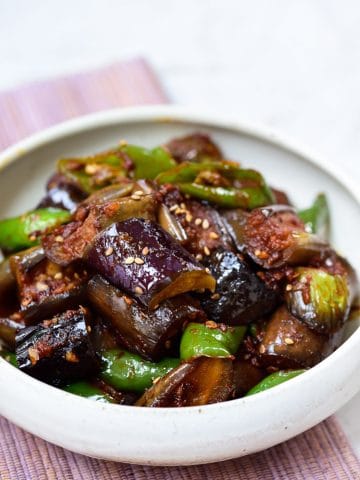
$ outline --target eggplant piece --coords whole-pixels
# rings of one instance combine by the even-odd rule
[[[78,307],[84,298],[85,290],[85,285],[88,279],[88,273],[82,266],[73,264],[67,267],[62,267],[50,261],[45,256],[42,247],[35,247],[13,255],[10,259],[10,265],[18,287],[18,292],[21,312],[27,325],[31,325],[35,322],[71,308]]]
[[[12,292],[16,289],[16,282],[15,278],[12,273],[10,266],[9,260],[7,259],[0,263],[0,303],[4,302],[8,294]]]
[[[7,317],[0,316],[0,338],[3,343],[9,348],[13,351],[15,348],[15,340],[16,336],[25,326],[24,322],[21,315],[17,312]]]
[[[309,327],[321,333],[330,333],[339,329],[346,321],[349,315],[353,296],[351,296],[347,276],[345,275],[332,275],[320,269],[299,267],[295,271],[296,276],[294,281],[287,286],[286,293],[286,300],[288,307],[292,314],[302,321]]]
[[[165,147],[170,153],[173,158],[179,163],[184,161],[203,162],[201,161],[222,160],[222,154],[218,146],[213,142],[209,136],[203,133],[197,133],[179,138],[175,138],[166,144]]]
[[[281,205],[287,205],[291,206],[292,205],[290,200],[286,193],[284,191],[273,188],[271,188],[275,201],[276,204]]]
[[[72,182],[63,175],[55,174],[48,181],[46,194],[36,208],[45,208],[49,207],[60,208],[71,212],[74,212],[79,204],[85,199],[87,195],[79,186]]]
[[[68,224],[58,228],[42,239],[43,246],[47,257],[55,263],[65,266],[78,259],[82,259],[89,245],[97,234],[113,223],[131,218],[138,217],[149,219],[155,219],[155,211],[157,206],[157,202],[154,195],[134,195],[118,199],[100,204],[80,206],[74,215],[74,221]]]
[[[140,218],[133,218],[112,225],[98,235],[87,252],[86,259],[88,265],[114,285],[137,298],[139,302],[151,309],[155,308],[164,300],[191,291],[205,288],[213,291],[215,287],[215,280],[190,254],[156,223]]]
[[[227,219],[230,228],[229,232],[233,237],[235,243],[241,251],[249,255],[255,263],[266,269],[282,267],[286,264],[291,265],[307,265],[315,255],[326,255],[330,249],[329,244],[316,236],[305,231],[305,227],[293,208],[283,205],[273,205],[273,206],[258,208],[247,214],[242,211],[233,211]],[[238,215],[238,223],[236,218]]]
[[[233,249],[232,240],[228,233],[221,216],[217,210],[209,205],[196,200],[187,198],[174,186],[168,185],[163,187],[160,191],[162,195],[163,206],[167,208],[170,216],[180,227],[185,234],[185,237],[175,235],[171,226],[171,222],[164,222],[160,216],[159,220],[160,224],[181,243],[188,251],[196,256],[200,261],[205,257],[218,248],[223,248],[229,250]],[[170,224],[170,228],[166,225]]]
[[[173,407],[196,406],[226,401],[232,394],[234,389],[233,374],[233,363],[231,359],[227,358],[205,357],[198,357],[187,362],[183,363],[156,382],[143,395],[136,403],[137,406],[156,407]]]
[[[225,323],[231,325],[247,324],[269,313],[276,308],[279,302],[279,295],[277,291],[269,287],[262,281],[254,270],[250,265],[241,255],[228,251],[217,251],[210,256],[208,265],[212,273],[216,280],[216,289],[214,295],[203,294],[201,304],[210,319],[216,322]]]
[[[234,397],[238,398],[243,396],[256,385],[266,376],[266,372],[262,369],[255,365],[250,361],[243,359],[236,359],[233,364],[234,372]]]
[[[25,328],[16,335],[16,356],[20,370],[47,383],[57,386],[63,385],[67,382],[83,378],[95,374],[99,366],[98,360],[89,335],[91,328],[91,317],[89,311],[81,307],[77,310],[71,310],[56,316],[37,325]]]
[[[129,350],[151,360],[156,360],[170,348],[171,340],[179,333],[186,322],[197,321],[205,321],[206,317],[196,301],[187,295],[183,295],[166,300],[155,310],[150,310],[140,304],[134,299],[129,297],[97,274],[88,284],[88,299],[99,314],[110,322],[114,331],[124,346]]]
[[[311,367],[318,363],[335,350],[340,345],[342,338],[342,329],[332,335],[322,335],[312,330],[300,320],[295,317],[287,310],[286,306],[282,306],[273,314],[266,326],[262,341],[259,345],[258,351],[261,364],[267,367],[276,367],[282,369],[290,369],[302,367]]]

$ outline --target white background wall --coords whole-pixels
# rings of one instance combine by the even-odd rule
[[[28,80],[76,71],[136,55],[143,55],[151,61],[173,101],[235,116],[242,120],[270,127],[295,139],[298,145],[304,144],[360,181],[360,2],[355,0],[70,0],[0,0],[0,89],[9,88]],[[359,414],[360,396],[341,413],[342,421],[360,453],[360,427]]]

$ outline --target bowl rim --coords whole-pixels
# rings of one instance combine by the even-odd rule
[[[131,107],[107,110],[96,113],[75,118],[38,132],[8,148],[0,154],[0,175],[5,168],[25,155],[42,146],[50,145],[54,141],[76,134],[117,124],[147,122],[194,124],[199,124],[200,128],[211,127],[250,137],[269,144],[298,157],[309,164],[314,165],[333,178],[348,192],[356,202],[360,206],[360,194],[354,181],[335,165],[329,165],[317,155],[312,154],[309,149],[301,148],[294,146],[294,142],[279,135],[270,129],[251,125],[228,116],[224,117],[210,113],[200,113],[196,110],[185,107],[157,105],[151,106]],[[360,346],[360,326],[344,343],[327,358],[304,373],[278,386],[275,390],[271,389],[252,396],[199,407],[165,408],[151,409],[120,405],[124,413],[136,410],[140,413],[146,410],[146,415],[151,418],[161,416],[165,413],[175,417],[194,413],[200,410],[203,414],[226,408],[230,404],[238,404],[262,402],[274,396],[287,391],[305,380],[309,383],[315,377],[321,376],[322,371],[331,369],[334,364],[341,361],[352,350]],[[99,408],[112,412],[119,409],[119,405],[90,402],[86,399],[58,389],[26,375],[12,367],[4,359],[0,359],[0,369],[9,368],[8,373],[23,376],[30,385],[41,384],[42,388],[53,395],[69,398],[74,402],[91,404],[87,408],[95,413]]]

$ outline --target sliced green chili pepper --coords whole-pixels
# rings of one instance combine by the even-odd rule
[[[0,351],[0,356],[10,363],[12,365],[18,368],[18,362],[17,364],[16,354],[13,352],[11,352],[3,348]]]
[[[300,369],[298,370],[288,370],[278,371],[273,373],[266,377],[260,382],[256,385],[250,390],[248,392],[245,396],[249,396],[266,390],[272,388],[305,372],[305,369]]]
[[[86,381],[81,381],[70,384],[62,389],[73,394],[87,398],[91,400],[106,403],[113,403],[113,401],[109,395],[107,395],[99,388]]]
[[[182,192],[196,198],[214,203],[226,208],[234,208],[238,207],[242,208],[251,209],[269,204],[274,202],[274,197],[272,192],[267,185],[259,172],[249,169],[243,169],[232,162],[222,161],[224,162],[206,162],[200,163],[184,162],[172,169],[157,176],[156,181],[161,184],[169,183],[177,185]]]
[[[286,299],[288,307],[292,314],[299,318],[311,328],[322,333],[329,333],[334,331],[341,327],[347,318],[350,310],[351,302],[350,292],[346,275],[333,275],[319,269],[299,267],[295,270],[296,276],[294,281],[291,285],[292,288],[286,292]]]
[[[91,194],[97,190],[109,185],[122,182],[120,181],[127,176],[127,172],[124,166],[124,160],[121,151],[117,149],[90,157],[78,158],[70,158],[60,159],[57,163],[57,168],[58,172],[64,175],[70,180],[76,183],[86,194]]]
[[[325,194],[320,193],[315,199],[311,207],[310,208],[299,211],[298,214],[300,218],[304,223],[308,232],[315,233],[323,239],[328,241],[330,232],[330,215],[329,206]]]
[[[144,360],[139,356],[123,350],[117,349],[105,351],[102,355],[103,366],[101,374],[101,378],[106,382],[116,388],[125,391],[132,391],[141,392],[150,387],[155,379],[163,376],[171,370],[179,365],[180,360],[173,358],[166,358],[156,363]]]
[[[186,360],[193,357],[203,356],[222,357],[229,357],[236,353],[242,341],[246,331],[246,326],[229,327],[218,325],[214,322],[207,322],[206,324],[192,323],[188,324],[182,336],[180,344],[180,356],[181,360]]]
[[[156,147],[152,149],[148,149],[134,145],[125,145],[120,148],[132,161],[135,167],[135,179],[155,179],[155,177],[165,171],[170,169],[176,165],[175,161],[165,149],[161,147]]]
[[[61,209],[51,208],[44,208],[28,212],[20,216],[7,219],[0,221],[0,248],[10,252],[28,248],[38,244],[37,236],[40,233],[69,221],[72,215],[69,212]]]

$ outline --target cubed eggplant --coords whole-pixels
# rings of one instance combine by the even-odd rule
[[[257,208],[246,214],[240,213],[238,224],[233,211],[233,217],[227,220],[231,227],[230,234],[233,235],[235,243],[259,265],[266,269],[282,267],[286,264],[293,265],[306,265],[315,256],[321,254],[327,254],[330,249],[328,243],[316,236],[305,231],[305,226],[291,207],[284,205],[275,205],[267,207]]]
[[[27,325],[30,325],[45,318],[48,318],[55,314],[71,308],[76,308],[83,301],[85,293],[85,285],[88,279],[88,272],[80,265],[73,264],[66,267],[62,267],[52,262],[45,258],[44,253],[41,247],[35,247],[14,255],[10,259],[10,263],[12,271],[17,283],[21,312]]]
[[[209,318],[217,322],[224,323],[231,325],[247,324],[271,312],[276,307],[279,302],[279,295],[276,290],[267,286],[259,277],[256,272],[242,256],[229,251],[217,251],[210,256],[208,265],[212,273],[216,280],[216,290],[214,295],[203,294],[202,299],[202,305]]]
[[[158,407],[177,407],[203,405],[225,401],[231,397],[234,391],[233,370],[233,363],[231,359],[227,358],[205,357],[198,357],[181,364],[156,382],[143,395],[136,403],[137,406]]]
[[[45,208],[49,207],[60,208],[73,212],[74,212],[79,204],[86,198],[87,194],[78,186],[64,176],[59,174],[55,174],[50,179],[47,185],[47,192],[38,205],[37,208]]]
[[[213,291],[215,287],[215,280],[206,269],[197,262],[194,258],[161,227],[154,222],[140,218],[134,218],[112,225],[98,235],[87,252],[86,259],[88,265],[103,276],[114,285],[129,294],[136,296],[140,303],[152,309],[157,307],[163,300],[191,291],[205,288]]]
[[[222,154],[219,148],[208,135],[201,133],[197,133],[179,138],[176,138],[167,143],[165,146],[172,156],[177,162],[190,161],[197,162],[213,160],[219,160],[222,158]]]
[[[25,327],[25,325],[21,315],[17,312],[7,317],[0,316],[0,338],[3,343],[13,352],[15,348],[15,340],[17,333]]]
[[[138,217],[149,219],[154,219],[157,202],[154,195],[133,196],[121,198],[104,203],[89,205],[87,203],[85,207],[80,206],[74,215],[74,221],[56,229],[48,235],[44,237],[42,241],[46,255],[49,259],[58,264],[65,266],[78,259],[82,259],[87,248],[97,234],[113,223],[131,218]]]
[[[40,324],[25,328],[16,335],[16,356],[20,370],[47,383],[58,386],[62,385],[69,381],[84,378],[95,373],[98,368],[98,361],[90,338],[91,326],[91,317],[89,311],[81,307],[77,310],[70,310],[49,320],[44,321]]]
[[[236,359],[233,364],[234,372],[234,397],[237,398],[244,396],[247,392],[261,381],[266,375],[266,371],[255,365],[251,361],[243,359]]]
[[[197,321],[205,321],[206,317],[196,301],[187,295],[183,295],[166,300],[155,310],[150,310],[125,294],[97,274],[88,284],[88,297],[91,303],[98,313],[109,321],[122,344],[129,350],[151,360],[156,360],[171,347],[171,340],[179,333],[186,322]]]
[[[16,282],[15,278],[12,273],[10,266],[9,259],[0,262],[0,304],[4,302],[9,293],[11,294],[16,288]]]
[[[339,329],[345,322],[348,318],[352,301],[347,275],[333,275],[321,269],[298,267],[295,271],[295,276],[293,282],[288,285],[286,291],[286,301],[290,312],[311,328],[321,333],[330,333]]]
[[[342,338],[342,329],[332,335],[322,335],[312,330],[305,324],[290,313],[284,305],[273,314],[266,326],[262,341],[258,346],[258,350],[260,361],[265,367],[274,367],[284,369],[289,369],[303,367],[311,367],[318,363],[335,350],[341,342]]]
[[[165,185],[160,191],[163,197],[162,201],[169,211],[170,214],[186,234],[185,238],[178,238],[173,235],[189,252],[196,256],[200,261],[210,255],[211,252],[218,248],[223,248],[229,250],[233,248],[232,240],[224,224],[223,219],[217,210],[204,202],[193,199],[187,199],[175,186],[169,185]],[[171,229],[166,228],[166,223],[160,222],[167,231],[172,234]]]

